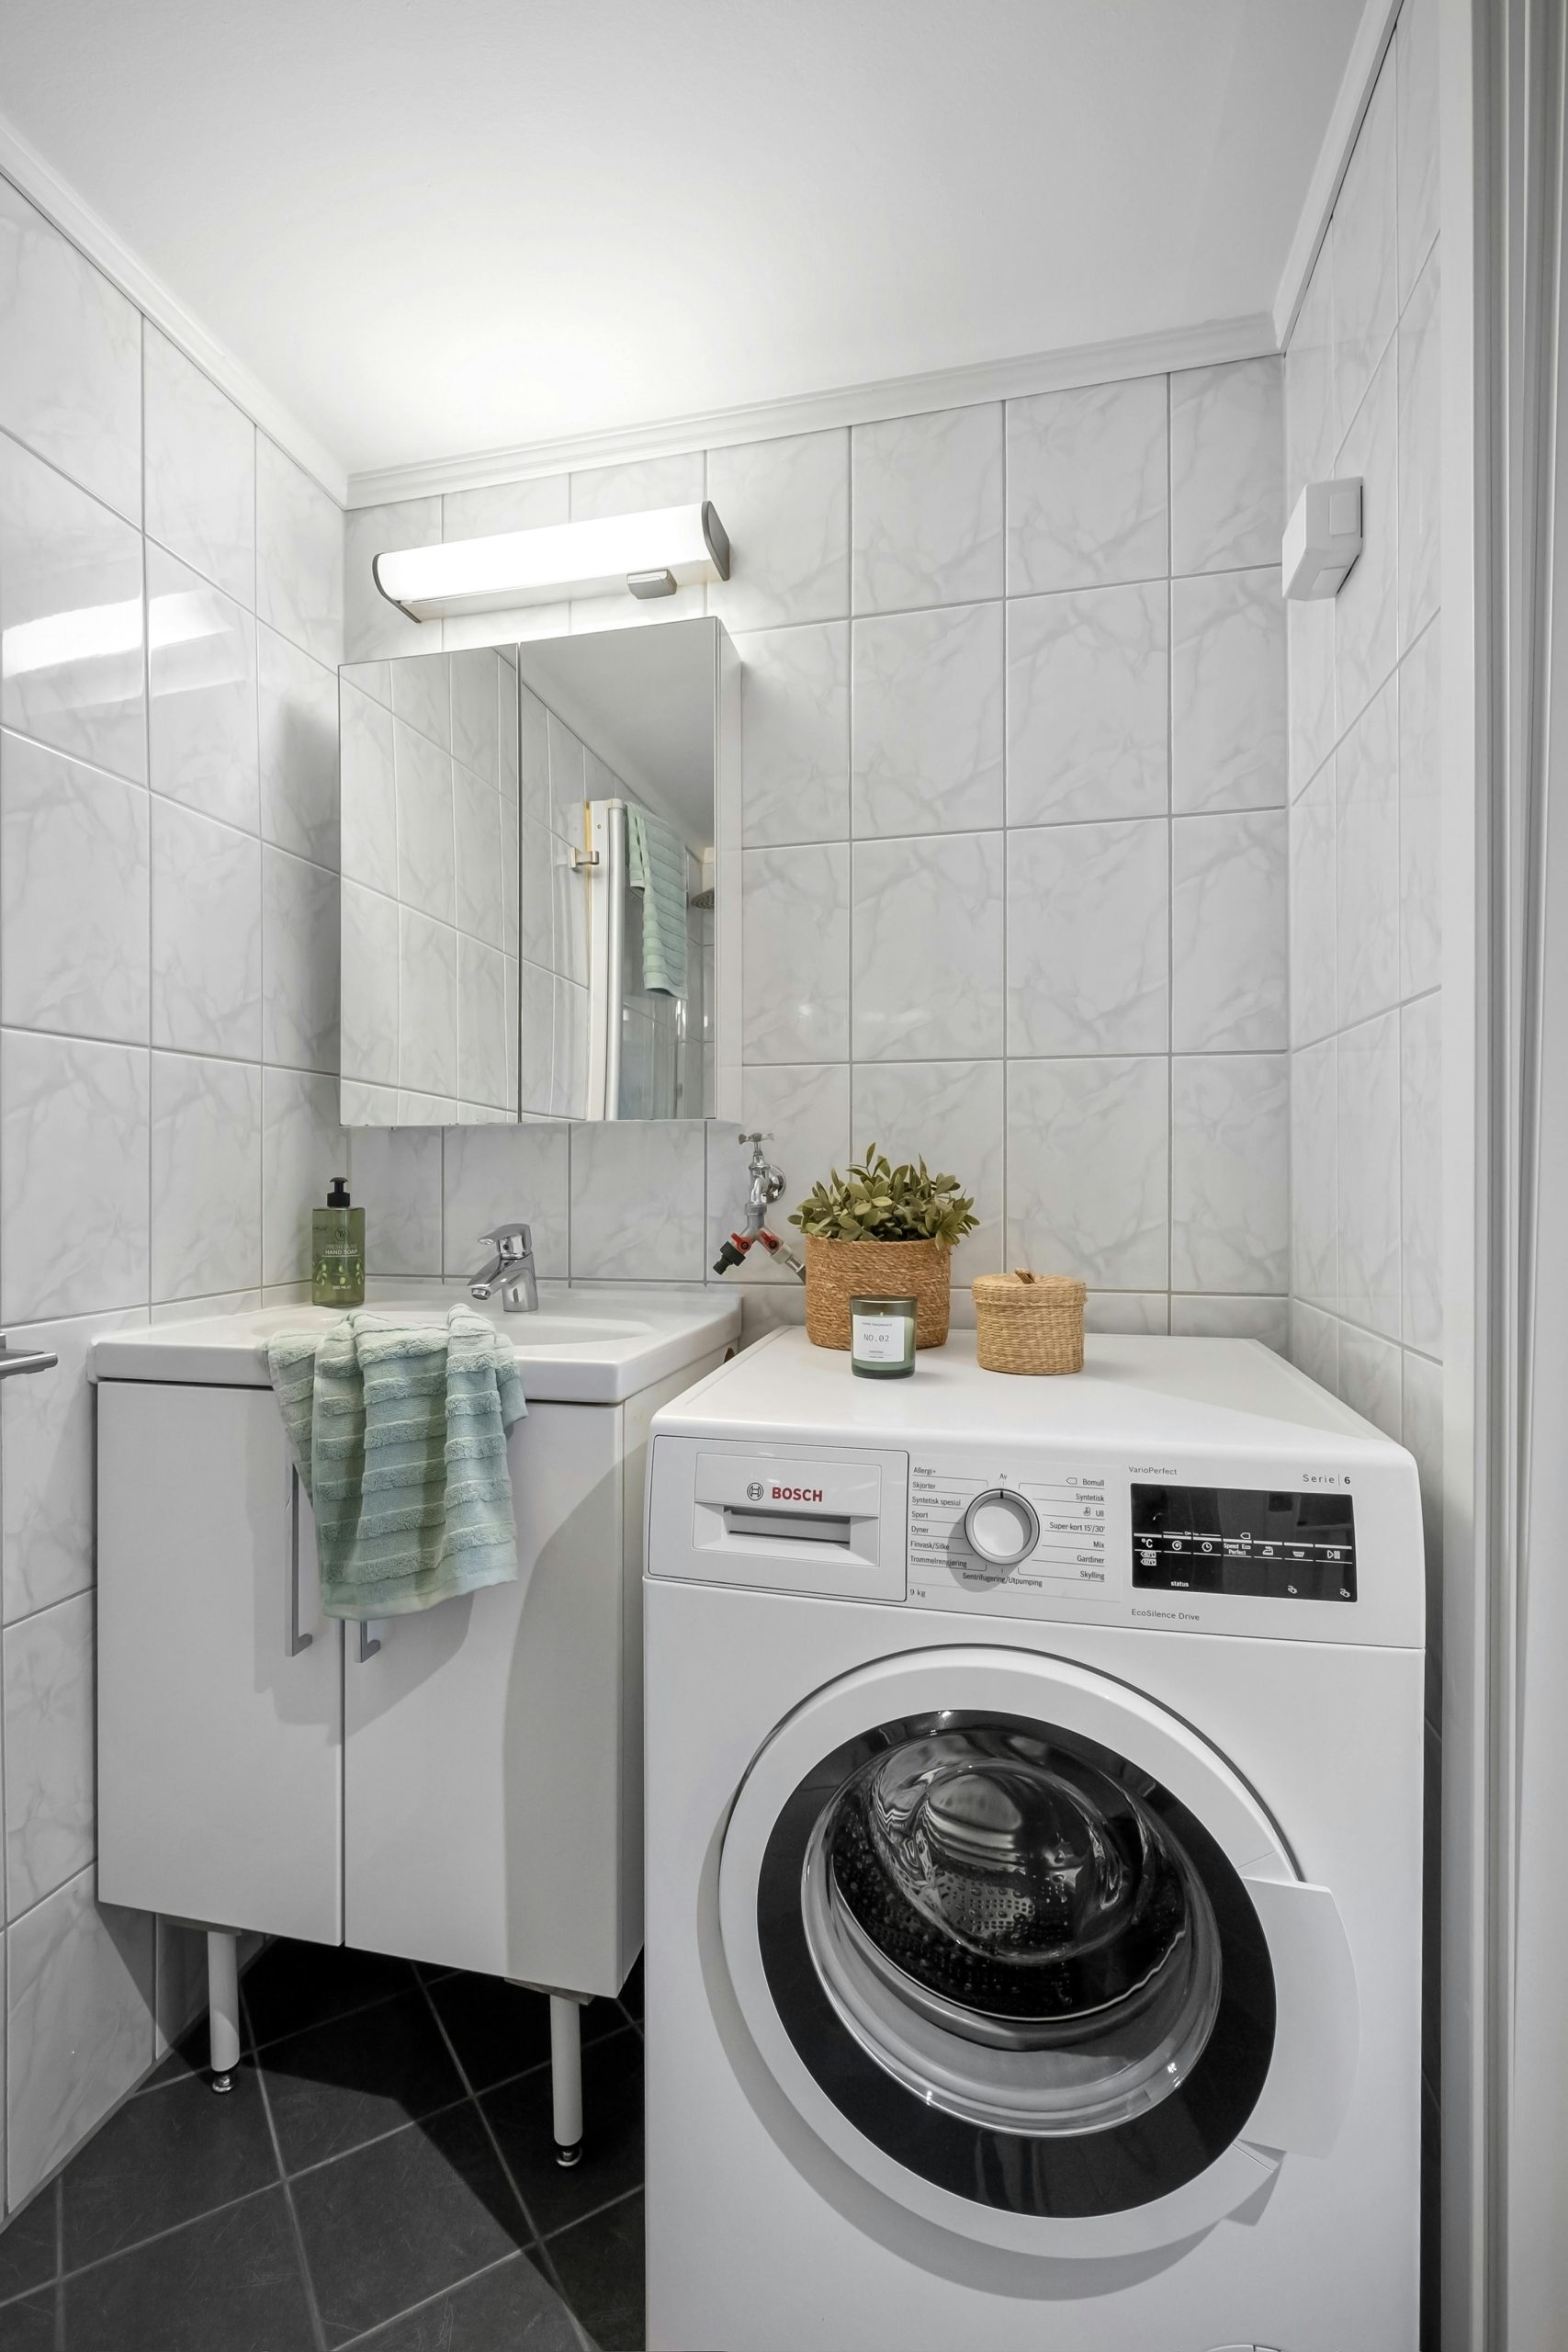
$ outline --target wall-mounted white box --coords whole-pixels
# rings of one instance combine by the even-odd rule
[[[1283,535],[1281,553],[1282,586],[1285,598],[1318,599],[1334,597],[1363,548],[1362,479],[1343,478],[1304,485]]]

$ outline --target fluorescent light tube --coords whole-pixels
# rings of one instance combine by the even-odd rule
[[[626,591],[633,577],[667,573],[675,587],[729,577],[729,541],[711,503],[705,502],[379,554],[372,561],[373,577],[381,594],[415,620]]]

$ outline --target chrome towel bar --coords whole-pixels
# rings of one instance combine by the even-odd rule
[[[55,1352],[28,1350],[14,1350],[6,1343],[4,1334],[0,1334],[0,1379],[15,1374],[38,1373],[55,1367],[59,1360]]]

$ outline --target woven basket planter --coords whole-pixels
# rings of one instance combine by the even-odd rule
[[[979,1277],[972,1284],[976,1311],[976,1357],[983,1369],[1031,1376],[1081,1372],[1084,1357],[1084,1313],[1087,1290],[1084,1283],[1070,1277],[1010,1273]]]
[[[940,1348],[946,1340],[949,1328],[951,1250],[935,1240],[894,1242],[835,1240],[806,1236],[807,1337],[817,1346],[848,1351],[852,1343],[851,1299],[857,1296],[912,1296],[917,1302],[916,1349]]]

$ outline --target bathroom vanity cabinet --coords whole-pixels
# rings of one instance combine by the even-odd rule
[[[581,1996],[617,1992],[641,1945],[641,1544],[647,1436],[654,1411],[720,1362],[739,1317],[733,1300],[626,1311],[606,1338],[518,1351],[530,1406],[508,1443],[521,1563],[518,1580],[362,1628],[321,1614],[310,1510],[292,1468],[254,1317],[113,1335],[97,1356],[99,1477],[98,1599],[99,1896],[220,1929],[280,1933],[477,1971]],[[568,1301],[540,1323],[570,1330]]]

